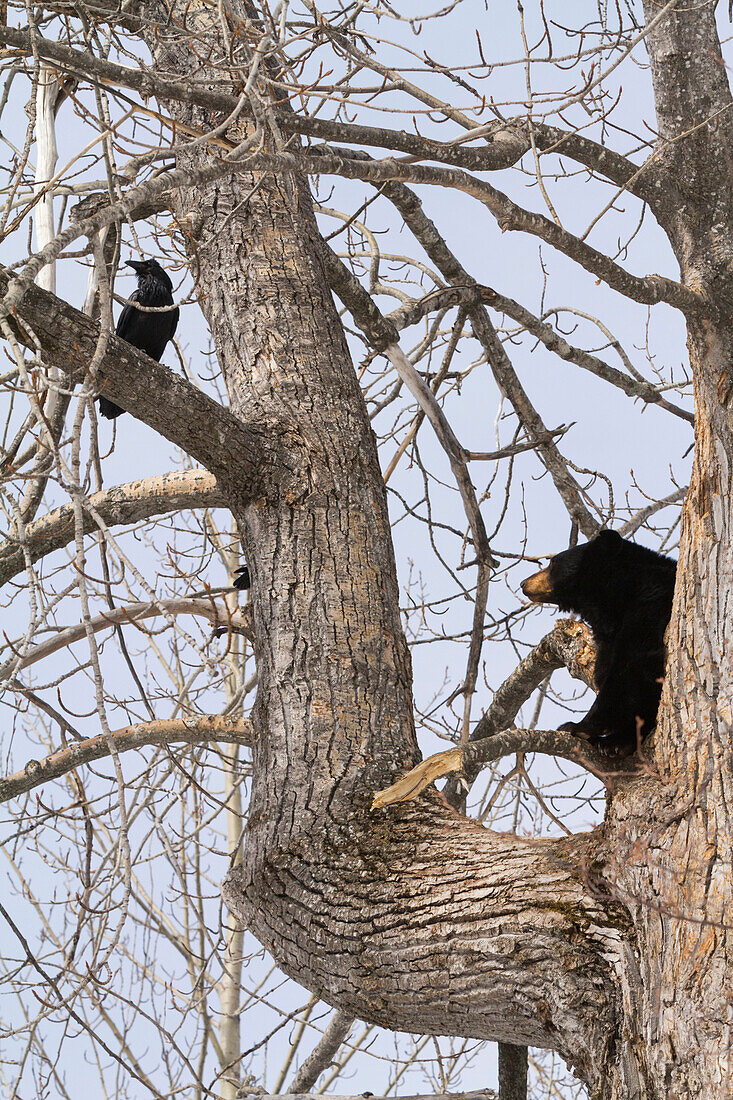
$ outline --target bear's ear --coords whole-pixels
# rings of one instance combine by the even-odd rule
[[[595,538],[594,542],[606,544],[607,546],[617,545],[625,541],[621,535],[617,531],[609,529],[602,529]]]

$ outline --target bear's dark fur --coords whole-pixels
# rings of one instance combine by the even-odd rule
[[[598,694],[592,708],[579,723],[565,723],[560,729],[584,734],[593,744],[607,751],[628,754],[637,748],[637,719],[641,722],[640,733],[643,738],[655,728],[666,658],[664,636],[671,612],[677,562],[624,539],[614,531],[604,531],[587,543],[555,555],[546,568],[523,581],[522,590],[533,602],[555,604],[562,610],[578,613],[592,629],[597,651],[595,673]]]

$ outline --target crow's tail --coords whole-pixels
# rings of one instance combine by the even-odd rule
[[[126,411],[101,395],[99,398],[99,410],[101,415],[108,419],[114,419]]]

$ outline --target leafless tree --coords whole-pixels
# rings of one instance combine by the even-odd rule
[[[4,586],[4,888],[4,1081],[10,1096],[76,1095],[87,1073],[107,1096],[223,1097],[326,1091],[360,1089],[450,1094],[473,1082],[486,1041],[500,1042],[501,1097],[522,1096],[527,1046],[537,1096],[577,1095],[552,1059],[558,1054],[597,1100],[731,1096],[733,1000],[727,918],[731,891],[732,525],[732,113],[727,64],[728,11],[711,0],[490,5],[454,0],[434,11],[364,0],[267,4],[251,0],[47,0],[35,6],[10,0],[1,19],[4,266],[0,268],[0,325],[5,343],[1,582]],[[588,630],[575,621],[544,628],[516,594],[530,562],[606,525],[680,557],[659,728],[632,760],[612,761],[554,727],[577,698],[561,670],[592,686],[593,652]],[[184,322],[162,365],[113,336],[118,268],[129,250],[159,258],[173,273]],[[129,411],[110,428],[95,417],[99,392]],[[250,599],[231,584],[243,560],[253,576]]]

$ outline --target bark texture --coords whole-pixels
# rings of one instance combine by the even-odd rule
[[[733,834],[730,741],[733,667],[731,663],[733,537],[733,444],[729,384],[733,337],[731,325],[733,229],[732,99],[716,29],[714,3],[681,6],[658,24],[649,39],[660,142],[659,153],[669,197],[660,214],[678,259],[683,282],[704,295],[720,311],[714,320],[693,320],[687,325],[696,396],[696,450],[690,490],[684,508],[675,609],[668,635],[669,662],[659,726],[648,773],[631,784],[613,803],[607,825],[609,882],[617,875],[616,895],[633,918],[640,967],[637,1005],[627,1024],[645,1051],[646,1088],[651,1096],[721,1098],[733,1093],[731,968],[733,945],[728,925],[732,888],[730,839]],[[659,9],[648,3],[647,19]]]

